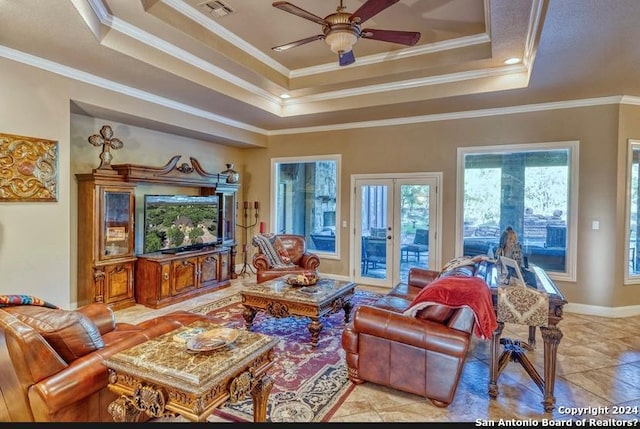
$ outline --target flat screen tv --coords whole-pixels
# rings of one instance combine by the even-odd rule
[[[144,253],[160,252],[171,253],[196,249],[221,243],[221,236],[219,232],[219,195],[203,196],[179,195],[144,195]]]

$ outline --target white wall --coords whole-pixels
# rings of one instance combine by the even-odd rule
[[[0,84],[0,132],[41,138],[58,141],[58,202],[0,202],[0,294],[32,294],[61,306],[68,306],[73,299],[69,285],[71,281],[70,254],[70,175],[69,106],[67,81],[50,74],[43,82],[42,71],[0,59]]]

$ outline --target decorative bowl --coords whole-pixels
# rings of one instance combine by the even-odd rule
[[[186,346],[188,351],[197,352],[212,351],[226,346],[234,342],[238,337],[241,331],[231,328],[222,327],[209,330],[196,335],[187,341]]]
[[[314,285],[318,282],[319,278],[317,274],[312,272],[306,272],[296,275],[292,274],[285,277],[285,282],[290,285],[295,286],[307,286]]]

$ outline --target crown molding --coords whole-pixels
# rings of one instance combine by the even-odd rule
[[[625,97],[619,96],[604,97],[574,100],[568,101],[543,103],[497,108],[482,109],[456,112],[380,120],[356,122],[323,126],[297,128],[269,131],[268,135],[284,135],[310,133],[366,128],[393,126],[440,121],[466,119],[524,113],[595,106],[613,104],[621,104]],[[634,102],[640,104],[640,98],[632,96]]]
[[[354,68],[359,67],[421,55],[431,54],[436,52],[456,49],[475,45],[490,42],[490,38],[486,33],[470,36],[423,45],[397,50],[390,52],[361,57],[353,64],[349,68]],[[289,78],[296,78],[329,72],[340,70],[342,68],[335,62],[326,64],[290,71]]]
[[[537,49],[542,29],[542,20],[548,5],[548,1],[542,0],[533,0],[525,44],[523,59],[523,64],[528,68],[529,78],[532,71],[535,58],[537,54]]]
[[[57,63],[0,45],[0,57],[2,57],[69,78],[73,80],[85,83],[144,101],[189,114],[229,126],[265,135],[268,131],[239,121],[222,116],[182,103],[125,85],[106,79]]]
[[[633,105],[640,105],[640,97],[623,95],[524,105],[425,115],[410,117],[327,125],[323,126],[294,128],[268,131],[251,125],[206,111],[179,102],[128,86],[124,85],[54,62],[0,45],[0,57],[38,68],[49,72],[158,105],[233,127],[268,136],[298,134],[365,128],[393,126],[450,120],[466,119],[484,117],[586,107],[614,104]]]
[[[443,75],[431,76],[395,82],[344,89],[305,96],[292,98],[283,100],[283,106],[293,106],[299,104],[305,104],[310,102],[323,101],[341,98],[400,90],[458,82],[519,73],[527,71],[521,63],[517,65],[505,66],[489,69],[484,69],[454,73]]]
[[[235,75],[176,46],[125,21],[110,14],[101,0],[90,0],[90,4],[96,16],[102,24],[116,31],[142,43],[153,49],[156,49],[170,56],[228,82],[255,95],[264,99],[268,102],[277,106],[278,111],[281,107],[281,98],[268,92],[259,87],[239,78]],[[281,87],[283,93],[287,88]],[[112,49],[119,50],[112,46],[111,46]],[[101,44],[105,42],[98,40]]]
[[[623,95],[621,98],[620,104],[633,105],[640,105],[640,97]]]
[[[285,76],[290,76],[290,70],[259,50],[222,26],[210,19],[182,0],[160,0],[165,4],[202,26],[223,39],[239,48],[259,61],[272,68]]]

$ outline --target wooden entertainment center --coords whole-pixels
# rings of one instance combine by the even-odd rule
[[[139,256],[136,263],[136,269],[135,282],[136,286],[135,293],[136,302],[152,308],[160,308],[210,291],[214,289],[228,286],[230,277],[229,263],[230,257],[230,248],[223,247],[203,250],[190,251],[173,254],[167,254],[157,253]]]
[[[206,172],[195,158],[190,158],[190,163],[179,163],[181,156],[176,154],[162,168],[129,164],[111,165],[107,163],[89,173],[76,175],[78,186],[78,307],[93,302],[104,302],[117,310],[138,303],[154,308],[158,308],[221,288],[228,287],[231,279],[236,277],[235,270],[236,243],[235,239],[237,183],[230,183],[228,174]],[[222,240],[221,244],[172,254],[158,252],[135,255],[135,192],[137,183],[186,186],[198,188],[200,195],[218,195]]]

